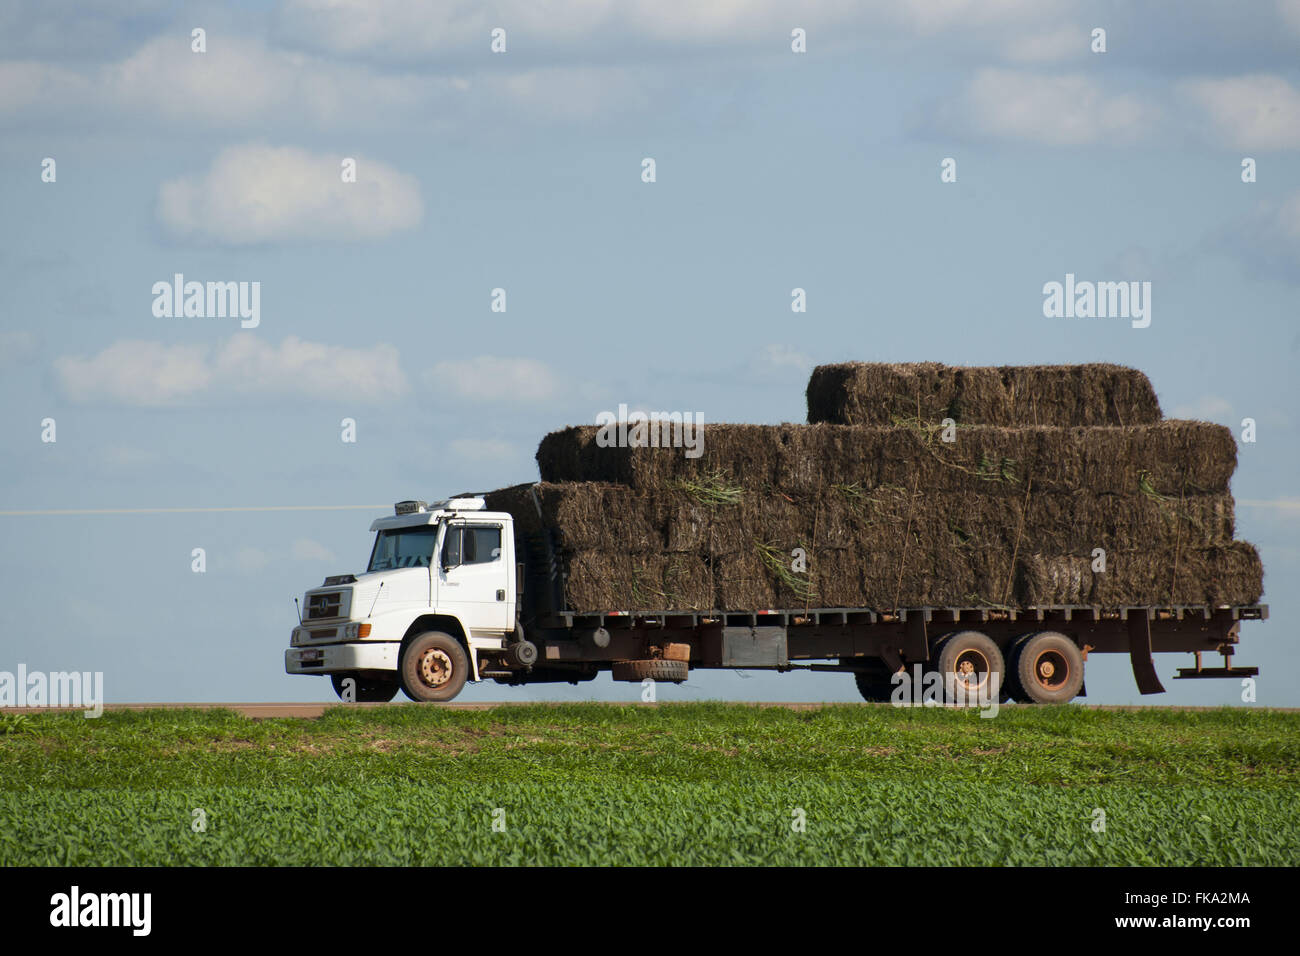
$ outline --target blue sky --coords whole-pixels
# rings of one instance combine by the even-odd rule
[[[388,504],[533,480],[538,438],[618,405],[701,411],[706,421],[802,422],[805,378],[814,363],[852,359],[990,364],[1114,361],[1147,371],[1168,415],[1258,425],[1258,442],[1239,446],[1237,534],[1261,548],[1272,621],[1246,625],[1240,662],[1261,664],[1260,704],[1300,705],[1295,683],[1300,449],[1294,369],[1300,356],[1300,3],[997,3],[577,3],[419,3],[287,2],[189,6],[121,0],[99,4],[9,2],[0,18],[0,510]],[[367,559],[371,511],[2,517],[0,669],[103,670],[109,701],[330,699],[327,682],[282,674],[295,594]],[[1042,317],[1042,286],[1070,272],[1082,279],[1151,281],[1152,324]],[[194,280],[261,282],[261,325],[244,331],[233,318],[155,318],[151,287],[179,272]],[[847,676],[702,673],[664,698],[856,700]],[[637,698],[640,688],[603,679],[578,687],[469,687],[463,699]],[[1124,658],[1090,660],[1089,701],[1138,701]],[[1236,684],[1173,685],[1160,703],[1236,702]],[[359,183],[339,183],[341,158],[358,159]],[[807,314],[790,313],[792,288],[807,290]],[[957,183],[939,182],[944,157],[957,159]],[[357,420],[357,443],[340,442],[342,418]],[[1107,52],[1090,52],[1092,28],[1107,29]],[[793,28],[807,30],[807,54],[790,52]],[[489,52],[492,28],[506,29],[506,53]],[[192,28],[206,29],[207,53],[191,53]],[[190,572],[194,547],[207,550],[207,573]],[[1257,161],[1257,182],[1241,182],[1242,157]],[[657,182],[641,182],[642,158],[656,159]],[[490,311],[492,289],[506,289],[507,312]],[[57,442],[41,442],[42,419],[57,420]],[[45,157],[57,161],[55,183],[40,178]]]

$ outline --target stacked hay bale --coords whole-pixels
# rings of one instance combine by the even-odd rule
[[[809,423],[888,425],[919,421],[936,422],[948,417],[964,423],[1018,427],[1028,425],[1080,426],[1119,426],[1155,423],[1161,421],[1161,408],[1147,376],[1138,370],[1110,364],[1055,366],[954,367],[936,363],[842,363],[815,368],[806,391]]]
[[[964,369],[929,364],[912,366],[851,365],[819,367],[808,386],[810,425],[708,425],[698,459],[672,447],[602,447],[596,427],[573,427],[547,435],[537,453],[542,482],[489,493],[488,507],[514,514],[520,535],[551,533],[564,562],[566,603],[574,610],[682,610],[852,607],[1235,604],[1256,601],[1262,589],[1262,568],[1253,546],[1236,540],[1229,482],[1236,465],[1236,446],[1228,429],[1204,422],[1163,421],[1152,387],[1140,372],[1113,366]]]

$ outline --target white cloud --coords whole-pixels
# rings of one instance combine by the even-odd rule
[[[113,445],[104,449],[101,455],[103,467],[113,473],[131,474],[140,473],[154,468],[161,462],[161,456],[155,451],[124,445]]]
[[[560,392],[559,378],[544,364],[534,359],[479,356],[474,358],[439,362],[425,375],[425,381],[439,401],[481,401],[522,404],[549,400]]]
[[[106,115],[150,123],[232,129],[297,128],[386,127],[417,122],[425,129],[448,130],[481,123],[503,110],[513,119],[573,119],[650,104],[662,81],[653,81],[646,70],[576,65],[571,60],[539,64],[538,57],[489,59],[486,43],[464,48],[459,68],[428,51],[410,59],[410,70],[395,69],[388,55],[377,56],[374,63],[346,61],[347,41],[323,55],[272,46],[261,38],[209,31],[207,53],[192,53],[187,29],[153,37],[129,55],[108,63],[80,62],[74,65],[32,59],[0,61],[0,116],[17,114],[43,118],[71,113],[93,119]],[[485,51],[482,56],[468,56],[470,49]]]
[[[1177,405],[1168,413],[1167,418],[1208,421],[1221,421],[1232,413],[1232,404],[1220,396],[1206,394],[1190,403]]]
[[[1210,242],[1239,260],[1245,270],[1253,275],[1279,279],[1292,283],[1300,283],[1300,190],[1275,203],[1267,201],[1259,202],[1251,213],[1220,231]]]
[[[787,344],[769,344],[736,367],[735,376],[737,381],[752,383],[756,382],[767,383],[786,382],[805,379],[815,364],[812,357]]]
[[[242,573],[256,573],[271,565],[274,559],[270,553],[262,549],[251,547],[246,547],[239,550],[236,554],[234,560],[235,567]]]
[[[1187,81],[1182,88],[1208,115],[1220,136],[1225,137],[1236,147],[1248,149],[1263,148],[1300,148],[1300,93],[1282,76],[1260,74],[1220,79],[1207,79]]]
[[[72,401],[155,407],[186,404],[205,397],[232,399],[270,395],[288,395],[315,399],[381,402],[399,397],[408,389],[396,348],[385,343],[368,348],[348,348],[304,341],[290,335],[276,347],[250,334],[237,334],[215,350],[205,345],[175,345],[154,341],[118,341],[92,357],[64,356],[55,360],[54,369],[62,393]]]
[[[1091,31],[1074,24],[1070,24],[1045,29],[1040,32],[1014,33],[1003,46],[1003,54],[1009,60],[1020,63],[1053,63],[1084,56],[1090,54]]]
[[[20,366],[35,355],[38,347],[39,341],[35,333],[23,330],[15,331],[0,331],[0,369],[6,369]]]
[[[205,357],[206,347],[196,345],[168,345],[158,342],[125,340],[113,344],[92,358],[63,356],[55,360],[54,369],[64,394],[73,401],[88,402],[107,401],[130,405],[161,406],[174,404],[208,389],[212,382],[212,374]]]
[[[1040,22],[1061,22],[1070,4],[1064,0],[890,0],[881,6],[891,11],[892,15],[912,24],[922,33],[932,33],[951,30],[969,30],[976,27],[991,26],[1002,28]]]
[[[736,47],[777,52],[788,50],[790,30],[797,25],[807,31],[812,44],[826,46],[848,31],[894,32],[913,37],[986,28],[992,34],[1024,29],[1041,32],[1063,21],[1068,4],[1062,0],[877,0],[871,4],[847,0],[825,0],[793,10],[784,0],[582,0],[420,0],[284,0],[278,14],[282,40],[338,55],[398,61],[473,56],[488,52],[492,28],[506,28],[508,51],[570,59],[575,48],[589,55],[630,47],[638,50]]]
[[[555,0],[546,4],[526,0],[285,0],[280,11],[281,33],[287,42],[300,41],[313,48],[341,55],[379,57],[402,62],[430,56],[458,56],[468,52],[488,54],[492,30],[498,26],[507,30],[507,52],[546,50],[581,45],[596,49],[628,37],[677,45],[711,40],[732,42],[765,33],[781,38],[794,24],[778,0],[715,0],[709,3],[686,0]],[[853,3],[837,0],[800,13],[800,26],[842,23],[852,20]]]
[[[311,539],[303,538],[295,541],[292,546],[292,555],[294,559],[302,561],[325,562],[332,562],[337,560],[335,553],[324,545]]]
[[[78,0],[6,0],[0,7],[0,50],[26,56],[37,54],[79,60],[115,55],[119,49],[129,44],[142,28],[151,29],[162,28],[171,12],[171,0],[96,0],[92,5]]]
[[[207,53],[192,53],[188,30],[159,35],[128,56],[109,63],[70,67],[34,60],[0,62],[0,112],[30,111],[41,114],[79,108],[97,112],[114,111],[156,120],[241,128],[280,117],[322,126],[336,125],[340,119],[380,121],[422,106],[445,102],[461,95],[452,78],[381,72],[267,46],[262,40],[225,33],[210,33]]]
[[[792,346],[780,344],[769,344],[762,349],[756,364],[770,369],[787,370],[802,373],[808,371],[813,367],[814,361],[808,354],[799,351]]]
[[[1279,15],[1283,21],[1293,32],[1300,34],[1300,0],[1278,0],[1277,4]]]
[[[298,239],[373,239],[416,226],[423,217],[423,204],[418,181],[384,163],[356,155],[356,182],[344,183],[341,176],[342,155],[313,154],[298,148],[244,145],[223,149],[206,172],[198,176],[185,176],[162,184],[158,193],[157,216],[167,229],[179,236],[201,238],[232,245]]]
[[[307,562],[319,564],[338,562],[337,554],[322,544],[310,538],[299,538],[289,548],[245,546],[234,553],[232,560],[233,567],[236,572],[244,574],[257,574],[274,565],[282,565],[289,561]],[[219,558],[214,564],[220,564]]]
[[[1240,506],[1267,511],[1277,517],[1292,519],[1300,519],[1300,498],[1292,497],[1285,497],[1273,499],[1238,499],[1236,503]]]
[[[941,133],[955,132],[980,138],[1019,140],[1062,146],[1131,141],[1141,137],[1156,118],[1155,110],[1131,93],[1107,94],[1094,77],[1083,74],[1052,75],[995,68],[978,70],[958,100],[940,109],[934,123]]]

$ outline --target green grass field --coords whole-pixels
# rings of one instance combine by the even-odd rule
[[[1259,710],[1102,712],[1075,708],[1005,708],[994,720],[952,710],[838,706],[805,712],[726,704],[639,706],[575,704],[458,711],[416,706],[332,710],[319,720],[251,720],[226,711],[111,712],[94,721],[76,715],[0,716],[0,865],[225,864],[941,864],[1300,865],[1300,715]],[[195,808],[202,809],[206,830],[194,832]],[[1104,832],[1094,830],[1098,809],[1105,813]]]

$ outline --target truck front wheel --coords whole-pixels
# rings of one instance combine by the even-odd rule
[[[429,631],[419,634],[407,642],[402,652],[399,669],[402,688],[410,699],[422,702],[444,702],[455,698],[464,686],[469,674],[469,660],[462,645],[452,636],[442,632]]]

